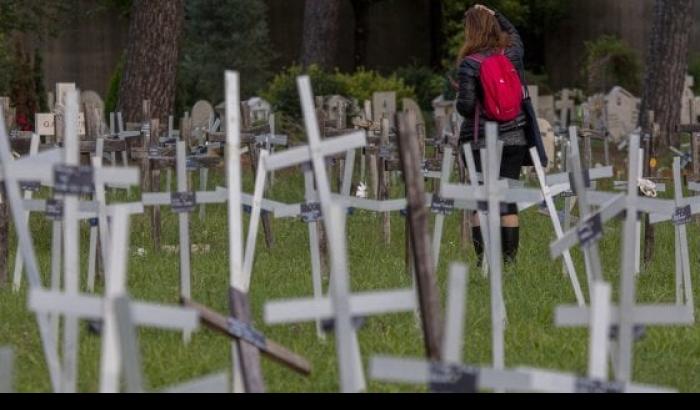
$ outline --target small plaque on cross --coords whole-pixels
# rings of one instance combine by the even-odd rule
[[[46,206],[45,215],[49,220],[58,221],[62,220],[63,216],[63,202],[59,200],[51,199],[46,200]]]
[[[610,382],[585,378],[580,378],[576,380],[575,393],[580,394],[588,393],[593,394],[617,394],[624,393],[624,384],[619,382]]]
[[[35,193],[40,191],[41,187],[41,182],[37,181],[22,181],[19,183],[21,191],[29,192],[33,192]]]
[[[602,238],[603,234],[603,229],[602,220],[600,214],[596,214],[585,222],[584,226],[577,230],[579,241],[582,247],[586,248],[590,247],[593,243],[598,241]]]
[[[688,206],[682,207],[677,208],[674,213],[672,218],[673,224],[677,226],[689,224],[692,220],[692,212],[691,207],[689,204]]]
[[[304,223],[311,223],[316,222],[322,219],[322,208],[320,203],[312,203],[308,204],[301,204],[301,217]]]
[[[93,169],[88,166],[79,166],[57,165],[54,169],[54,189],[56,193],[66,195],[90,195],[94,193],[94,176]]]
[[[177,192],[171,194],[171,206],[172,210],[176,213],[189,213],[193,211],[196,207],[197,203],[196,198],[196,194],[192,192]]]
[[[454,211],[455,207],[455,201],[452,199],[448,199],[442,198],[438,195],[434,195],[432,200],[431,209],[434,214],[438,214],[449,215]]]
[[[231,334],[237,337],[261,350],[267,349],[267,343],[264,335],[247,324],[233,318],[228,318],[227,322],[228,330]]]
[[[430,370],[430,390],[435,393],[477,393],[478,379],[478,371],[467,367],[446,365],[442,364],[432,364]]]

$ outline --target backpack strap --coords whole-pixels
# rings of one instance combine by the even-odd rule
[[[474,54],[465,58],[469,59],[467,60],[471,60],[481,64],[485,61],[486,57],[482,54]]]

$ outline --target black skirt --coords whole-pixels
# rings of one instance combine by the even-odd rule
[[[505,146],[503,151],[500,174],[500,178],[506,179],[519,180],[522,168],[526,162],[529,154],[528,146]],[[483,173],[480,152],[478,151],[473,151],[477,172]]]

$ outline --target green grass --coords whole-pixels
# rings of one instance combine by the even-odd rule
[[[553,324],[554,308],[562,304],[573,304],[575,299],[568,280],[563,274],[561,262],[549,259],[548,246],[554,236],[549,219],[532,211],[523,214],[522,244],[518,265],[504,275],[504,290],[509,322],[506,332],[506,361],[508,366],[526,366],[548,368],[584,374],[586,369],[588,332],[584,329],[558,329]],[[263,369],[268,390],[274,392],[333,392],[339,389],[334,339],[331,334],[325,343],[318,340],[313,323],[267,327],[262,320],[263,305],[268,301],[312,296],[307,227],[297,220],[275,220],[272,225],[276,243],[274,249],[268,251],[260,234],[251,292],[255,324],[271,338],[308,358],[315,368],[310,378],[301,377],[263,358]],[[230,343],[226,338],[204,329],[196,333],[190,345],[183,345],[181,334],[144,329],[139,332],[147,388],[157,389],[229,368]],[[397,214],[392,219],[392,243],[388,247],[382,241],[380,217],[358,211],[348,219],[349,260],[353,292],[407,287],[412,284],[404,265],[404,220]],[[634,378],[635,382],[663,385],[689,392],[700,391],[700,327],[650,328],[647,337],[635,345]],[[0,289],[0,346],[12,346],[16,351],[15,388],[21,392],[50,392],[50,382],[39,341],[35,317],[27,310],[26,285],[17,296],[8,289]],[[210,254],[192,256],[192,286],[194,299],[221,312],[227,311],[228,264],[227,219],[225,206],[208,206],[206,219],[203,223],[194,213],[192,219],[192,244],[211,244]],[[131,248],[146,248],[147,257],[132,256],[129,261],[129,290],[133,299],[174,304],[179,300],[178,255],[159,254],[151,247],[148,220],[144,215],[132,219]],[[413,313],[371,317],[359,334],[364,364],[375,354],[415,357],[423,355],[422,337]],[[487,365],[491,358],[489,281],[473,268],[470,277],[464,356],[469,363]],[[638,301],[648,303],[674,303],[673,228],[666,225],[658,228],[656,257],[638,282]],[[472,247],[460,242],[459,217],[455,215],[447,220],[439,271],[440,286],[444,296],[448,266],[452,261],[474,264]],[[100,339],[87,333],[84,322],[81,326],[79,391],[94,392],[98,390]],[[600,249],[606,277],[619,291],[620,222],[608,224]],[[48,282],[50,247],[50,224],[40,216],[32,216],[31,224],[44,281]],[[302,200],[303,182],[299,176],[281,175],[273,190],[274,199],[293,202]],[[163,218],[163,245],[177,245],[177,217],[164,209]],[[700,246],[697,225],[688,227],[695,284],[700,266],[695,250]],[[369,381],[369,392],[424,391],[420,387],[394,385]],[[86,282],[87,226],[82,226],[83,286]],[[573,252],[580,280],[587,295],[581,252]],[[251,176],[247,175],[245,185],[249,193],[252,189]],[[112,199],[124,200],[123,194]]]

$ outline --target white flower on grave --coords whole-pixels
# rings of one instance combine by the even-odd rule
[[[146,250],[143,248],[137,248],[135,251],[135,255],[139,257],[145,257],[146,255]]]
[[[358,189],[357,187],[356,197],[364,199],[368,198],[368,190],[367,186],[364,182],[359,184]]]

